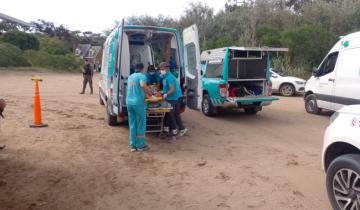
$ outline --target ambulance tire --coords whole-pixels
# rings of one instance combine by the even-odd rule
[[[99,95],[99,103],[100,105],[104,105],[104,103],[101,97],[100,92]]]
[[[311,114],[315,114],[317,115],[321,114],[322,110],[322,109],[318,107],[316,98],[314,94],[311,94],[305,97],[305,108],[307,112]]]
[[[210,117],[215,116],[218,112],[217,107],[213,106],[213,105],[209,96],[208,95],[204,95],[202,102],[202,111],[205,116],[209,116]]]
[[[109,100],[107,101],[106,112],[106,121],[109,126],[114,126],[118,124],[117,120],[117,116],[115,115],[116,116],[112,115],[113,114],[109,111],[112,109],[112,104],[111,106],[112,102]]]

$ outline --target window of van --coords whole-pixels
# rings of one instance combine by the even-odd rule
[[[186,46],[187,50],[187,60],[189,73],[194,76],[198,75],[197,74],[196,63],[196,48],[194,44],[195,43],[192,43]]]
[[[318,76],[322,76],[330,73],[334,71],[337,61],[338,56],[338,52],[333,52],[335,53],[332,53],[327,57],[319,68],[318,71]]]
[[[222,76],[223,68],[223,64],[221,63],[208,63],[206,68],[205,77],[212,78],[221,78]]]
[[[339,72],[339,76],[342,77],[358,77],[360,72],[360,48],[354,48],[352,49],[347,49],[343,51],[341,65],[341,69]]]

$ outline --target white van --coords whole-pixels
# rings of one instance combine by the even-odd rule
[[[346,105],[360,104],[360,32],[356,32],[343,37],[335,45],[330,51],[318,68],[314,69],[312,77],[307,82],[305,88],[305,108],[308,113],[319,114],[324,109],[336,111]]]

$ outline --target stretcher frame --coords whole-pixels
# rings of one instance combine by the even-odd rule
[[[161,100],[163,99],[159,99],[155,101],[149,100],[145,100],[149,103],[157,104],[161,103],[167,106],[162,106],[158,108],[153,108],[147,107],[147,114],[146,133],[160,133],[160,135],[163,135],[164,129],[164,121],[166,113],[170,112],[172,108],[170,104],[168,102]]]

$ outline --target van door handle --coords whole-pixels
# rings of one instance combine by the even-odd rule
[[[328,81],[333,82],[335,82],[335,79],[331,78],[329,78]]]

